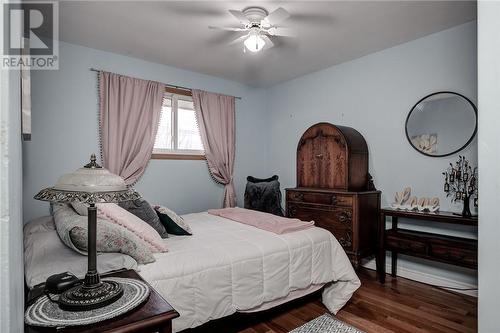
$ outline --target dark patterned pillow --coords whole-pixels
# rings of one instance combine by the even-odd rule
[[[142,199],[137,199],[137,200],[121,202],[118,205],[139,218],[147,223],[157,231],[161,238],[168,238],[168,233],[165,227],[164,227],[155,211],[152,207],[146,200]]]
[[[244,198],[244,208],[264,212],[273,214],[279,216],[284,216],[281,204],[281,197],[280,184],[278,180],[278,175],[273,175],[275,176],[265,179],[261,179],[250,176],[247,177],[247,183]]]
[[[161,222],[169,234],[178,235],[192,235],[192,232],[189,226],[184,220],[184,219],[171,210],[163,206],[155,205],[154,208]]]

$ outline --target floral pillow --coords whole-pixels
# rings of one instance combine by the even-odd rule
[[[184,220],[184,219],[171,210],[163,206],[155,205],[154,208],[159,217],[161,222],[164,226],[168,234],[179,235],[192,235],[192,231],[188,224]]]
[[[121,226],[125,228],[147,243],[152,252],[167,252],[167,248],[166,244],[156,230],[148,224],[133,214],[114,203],[105,203],[103,204],[97,204],[97,212],[99,217]]]
[[[79,215],[84,216],[88,216],[88,205],[82,203],[76,202],[72,203],[71,204],[72,207]]]
[[[98,218],[97,225],[97,252],[116,252],[126,254],[132,257],[140,264],[144,264],[154,262],[155,260],[147,244],[133,233],[122,227]],[[75,210],[69,206],[64,206],[54,212],[54,221],[58,235],[64,244],[79,253],[86,255],[88,238],[87,221],[87,217],[79,215]]]

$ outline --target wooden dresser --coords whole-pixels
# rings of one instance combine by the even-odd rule
[[[324,123],[320,123],[311,127],[304,133],[299,141],[297,149],[297,188],[286,188],[286,208],[287,216],[298,218],[302,220],[314,220],[317,226],[327,229],[335,236],[346,252],[355,268],[358,267],[362,258],[376,254],[377,244],[377,224],[380,208],[380,192],[375,190],[370,176],[368,172],[368,151],[366,143],[362,135],[352,128]]]

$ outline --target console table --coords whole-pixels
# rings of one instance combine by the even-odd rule
[[[425,220],[431,222],[438,222],[459,225],[478,226],[478,221],[477,217],[467,218],[448,212],[424,213],[386,208],[381,210],[379,224],[379,245],[376,263],[380,283],[385,283],[385,269],[386,251],[392,251],[392,276],[396,276],[397,272],[397,263],[398,253],[473,269],[477,269],[477,240],[465,238],[411,230],[398,228],[398,217],[417,220]],[[386,230],[386,217],[391,217],[392,221],[392,227]]]

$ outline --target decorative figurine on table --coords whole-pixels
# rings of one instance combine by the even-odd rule
[[[451,202],[463,201],[463,209],[461,215],[464,217],[472,217],[470,209],[470,198],[474,196],[474,206],[478,207],[478,176],[477,167],[472,168],[472,167],[465,157],[459,155],[459,159],[454,165],[450,162],[450,166],[443,174],[445,178],[444,190],[447,194],[447,197],[452,197]]]

